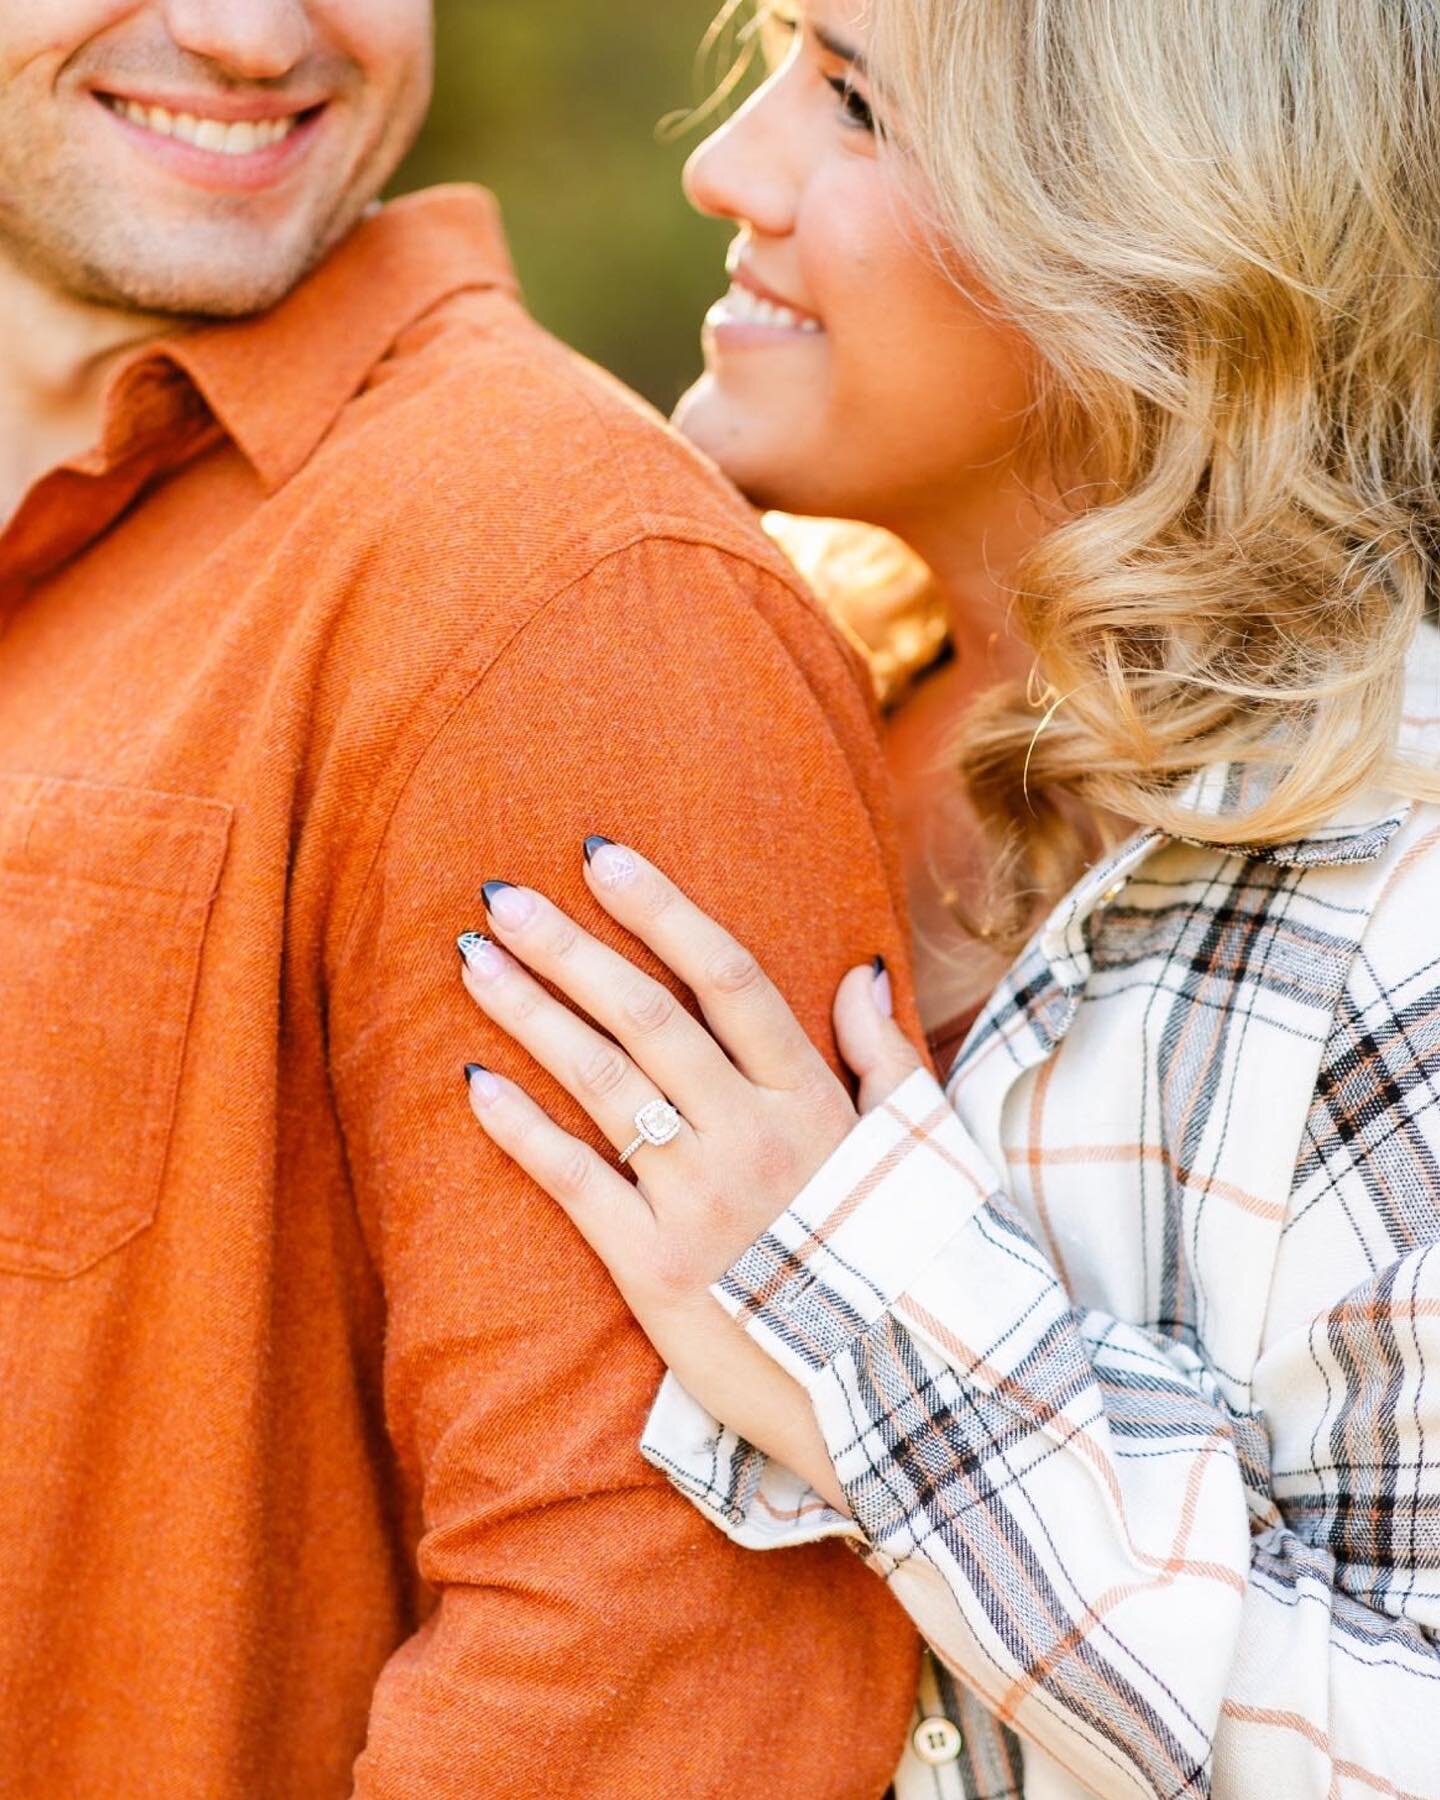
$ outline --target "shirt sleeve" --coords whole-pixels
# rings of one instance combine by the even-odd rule
[[[866,1552],[944,1661],[1004,1720],[1088,1791],[1105,1795],[1323,1796],[1440,1795],[1436,1586],[1440,1419],[1440,1262],[1433,1247],[1402,1255],[1311,1323],[1267,1347],[1256,1374],[1257,1413],[1236,1415],[1189,1349],[1099,1313],[1078,1311],[933,1078],[922,1071],[861,1123],[786,1213],[714,1289],[731,1314],[809,1391]],[[652,1414],[646,1449],[740,1543],[787,1543],[844,1527],[791,1490],[799,1485],[711,1427],[708,1463],[705,1423],[670,1384]],[[1267,1419],[1332,1472],[1324,1505],[1274,1501]],[[771,1503],[788,1494],[790,1523],[780,1524]]]
[[[459,981],[455,936],[482,923],[480,883],[494,877],[538,885],[598,933],[645,961],[597,907],[580,878],[582,839],[595,831],[641,846],[754,945],[822,1042],[839,974],[877,949],[905,964],[893,865],[866,800],[881,779],[864,702],[822,624],[779,578],[715,550],[650,540],[614,557],[539,612],[462,696],[408,779],[339,955],[330,1004],[332,1070],[361,1219],[383,1284],[387,1318],[384,1402],[400,1532],[414,1555],[415,1627],[380,1675],[354,1787],[363,1800],[684,1794],[694,1800],[760,1790],[799,1800],[882,1794],[899,1755],[915,1692],[919,1643],[904,1613],[851,1553],[824,1543],[751,1558],[710,1528],[636,1450],[659,1365],[602,1268],[556,1206],[492,1147],[470,1117],[460,1070],[472,1058],[515,1077],[569,1127],[599,1143],[578,1109],[472,1006]]]

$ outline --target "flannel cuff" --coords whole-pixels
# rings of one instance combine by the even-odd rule
[[[809,1388],[828,1365],[890,1309],[998,1188],[994,1174],[954,1112],[939,1084],[928,1071],[918,1070],[885,1103],[864,1117],[776,1222],[711,1289],[721,1304],[791,1376]]]
[[[861,1537],[855,1522],[834,1511],[807,1483],[714,1419],[668,1371],[648,1417],[641,1444],[642,1455],[734,1541],[750,1549],[777,1548],[833,1536]]]

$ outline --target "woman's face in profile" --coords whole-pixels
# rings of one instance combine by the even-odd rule
[[[904,151],[879,141],[876,126],[904,135],[904,122],[872,117],[861,0],[810,0],[803,10],[776,18],[788,40],[768,80],[741,111],[697,150],[686,170],[686,190],[695,207],[739,225],[728,262],[733,286],[705,321],[706,373],[681,403],[676,421],[760,506],[863,519],[913,535],[929,514],[952,515],[1012,468],[1033,386],[1033,354],[1019,333],[981,312],[942,270],[907,193]]]

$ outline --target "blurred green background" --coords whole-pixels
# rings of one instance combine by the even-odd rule
[[[503,203],[512,248],[530,308],[545,325],[668,410],[699,370],[699,321],[724,286],[723,254],[731,229],[693,215],[680,192],[682,162],[701,134],[690,130],[676,142],[657,143],[656,127],[664,116],[694,105],[716,68],[697,78],[696,55],[720,0],[438,0],[438,87],[429,127],[399,176],[397,191],[449,180],[481,180]]]

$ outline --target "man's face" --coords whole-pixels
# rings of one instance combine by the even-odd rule
[[[422,123],[431,92],[433,36],[431,0],[0,0],[0,252],[49,285],[79,298],[141,312],[230,317],[274,305],[346,233],[391,175]]]

